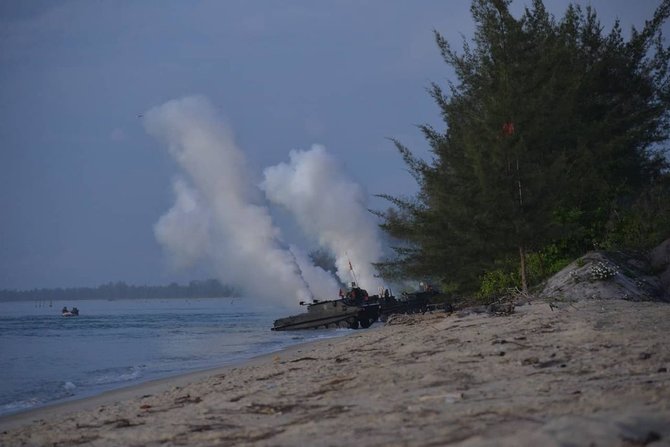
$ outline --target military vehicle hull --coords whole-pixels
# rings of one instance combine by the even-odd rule
[[[348,304],[345,300],[341,300],[320,301],[307,305],[307,312],[300,314],[279,319],[275,321],[272,330],[292,330],[313,329],[336,328],[346,328],[357,329],[360,327],[367,328],[375,321],[377,321],[379,314],[379,304],[360,305],[362,306]]]
[[[392,296],[383,298],[379,301],[381,306],[380,313],[380,321],[385,322],[391,314],[401,314],[424,313],[431,307],[430,298],[435,295],[438,294],[433,291],[425,291],[423,292],[409,293],[404,293],[399,300]]]

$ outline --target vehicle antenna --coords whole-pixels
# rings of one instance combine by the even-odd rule
[[[357,277],[348,254],[349,253],[345,251],[345,254],[347,258],[349,267],[350,268],[350,272],[356,285],[361,286],[358,283]]]

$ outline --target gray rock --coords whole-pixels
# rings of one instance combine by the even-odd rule
[[[654,270],[659,272],[664,270],[667,272],[670,267],[670,238],[660,244],[652,250],[649,255],[649,261],[651,266]]]
[[[589,252],[547,280],[539,296],[544,299],[557,302],[590,299],[620,299],[632,301],[668,301],[670,296],[664,284],[656,277],[643,275],[641,270],[620,267],[629,263],[625,261],[620,265],[612,258],[602,252]],[[608,271],[606,279],[599,278],[597,272],[604,269]],[[670,282],[670,273],[666,279]]]
[[[670,295],[670,266],[668,266],[665,270],[665,271],[659,274],[659,279],[667,294]]]

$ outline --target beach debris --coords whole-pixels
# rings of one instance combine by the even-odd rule
[[[455,314],[459,318],[463,318],[471,315],[482,314],[487,312],[487,306],[476,306],[468,307],[460,310]]]
[[[189,432],[196,433],[208,431],[219,430],[227,430],[236,429],[241,426],[233,424],[217,422],[212,424],[203,424],[189,425]]]
[[[108,425],[112,425],[116,428],[121,428],[132,427],[146,424],[143,422],[132,422],[127,418],[119,418],[105,421],[99,424],[84,424],[76,423],[75,425],[77,429],[98,429],[103,426]]]
[[[302,357],[297,359],[291,360],[291,363],[294,363],[304,361],[310,361],[319,360],[317,359],[318,358],[306,356],[308,357]]]
[[[486,311],[489,315],[496,316],[504,316],[511,315],[514,311],[517,302],[525,301],[530,305],[530,297],[531,296],[515,287],[507,290],[507,293],[486,307]]]
[[[258,429],[252,428],[230,427],[233,428],[237,428],[239,429],[228,433],[223,426],[224,430],[217,433],[217,440],[216,445],[231,445],[235,446],[240,445],[250,445],[256,442],[266,440],[285,432],[285,428],[264,428]],[[186,437],[186,441],[178,443],[177,445],[184,445],[189,444]],[[212,430],[217,429],[214,426]],[[210,446],[211,443],[205,444]]]
[[[525,304],[530,305],[534,297],[528,292],[522,290],[517,287],[507,288],[507,295],[515,305],[521,305]]]
[[[638,359],[640,360],[644,360],[649,359],[652,355],[651,353],[647,352],[642,352],[638,355]]]
[[[234,403],[239,401],[248,395],[246,394],[241,394],[237,396],[235,396],[230,398],[229,401]]]
[[[263,381],[278,377],[284,375],[284,373],[283,371],[279,371],[265,376],[263,376],[256,378],[256,381]]]
[[[386,325],[414,325],[419,323],[419,318],[417,315],[403,314],[395,314],[390,316],[386,322]]]
[[[538,357],[531,357],[524,359],[521,361],[521,365],[527,366],[528,365],[534,365],[540,363],[540,361]]]
[[[460,401],[464,399],[464,394],[461,392],[450,392],[448,393],[439,394],[431,395],[424,395],[419,398],[419,402],[428,402],[438,400],[442,400],[444,404],[448,405]]]
[[[319,389],[317,389],[304,396],[310,398],[322,395],[331,392],[336,391],[340,391],[343,389],[342,384],[356,379],[356,376],[340,376],[333,379],[322,384]]]
[[[341,376],[333,379],[325,383],[324,384],[324,385],[329,386],[337,385],[343,383],[353,380],[357,377],[355,376]]]
[[[514,312],[515,304],[511,301],[499,301],[489,305],[487,308],[487,314],[494,316],[505,316],[510,315]]]
[[[121,419],[111,422],[115,424],[115,428],[120,428],[129,427],[133,425],[134,424],[131,424],[130,420],[125,418],[121,418]]]
[[[505,344],[509,343],[523,348],[529,348],[532,346],[515,341],[503,339],[496,339],[492,341],[492,345],[501,344]],[[515,340],[520,339],[525,341],[526,337],[515,337]]]
[[[551,360],[543,361],[535,363],[532,365],[536,368],[546,368],[559,365],[562,368],[566,367],[566,360],[562,359],[553,359]]]
[[[247,412],[251,413],[271,415],[272,414],[280,414],[287,413],[299,406],[296,404],[275,404],[275,405],[259,403],[253,403],[246,406]]]
[[[178,397],[174,400],[174,403],[180,405],[178,404],[193,403],[198,403],[202,401],[202,400],[199,396],[193,397],[192,398],[190,394],[186,394],[186,395]]]
[[[422,358],[430,357],[430,356],[443,352],[442,350],[436,350],[432,349],[430,350],[420,350],[410,353],[411,357],[415,360]]]

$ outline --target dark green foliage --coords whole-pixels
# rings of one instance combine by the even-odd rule
[[[512,283],[536,282],[564,264],[569,257],[602,244],[648,245],[668,235],[668,179],[663,146],[670,132],[670,93],[669,50],[663,47],[660,28],[670,13],[670,0],[664,0],[642,31],[634,31],[626,42],[618,23],[605,35],[594,10],[571,5],[559,21],[548,14],[541,0],[535,0],[519,19],[508,12],[509,0],[474,0],[471,9],[477,27],[473,44],[466,43],[458,54],[438,32],[435,37],[444,61],[454,69],[458,80],[446,90],[434,83],[429,91],[440,108],[446,127],[443,132],[426,125],[420,127],[435,157],[430,163],[416,158],[403,144],[394,142],[421,189],[415,198],[386,197],[394,207],[380,214],[385,220],[381,227],[397,240],[396,257],[378,265],[383,276],[394,278],[432,278],[437,282],[458,286],[459,291],[487,293]]]
[[[521,280],[519,270],[518,261],[514,258],[510,258],[505,261],[497,261],[495,265],[481,275],[479,289],[476,295],[478,299],[487,303],[509,293],[510,289],[518,288]],[[565,256],[565,250],[552,244],[537,252],[527,253],[526,258],[526,267],[529,284],[536,284],[561,270],[571,262],[572,258]]]
[[[602,248],[609,250],[644,250],[652,248],[670,236],[670,176],[666,176],[663,182],[656,182],[644,189],[633,201],[623,202],[614,207],[607,223],[605,237],[602,243]]]
[[[510,268],[498,268],[496,269],[487,271],[482,275],[481,280],[480,288],[477,294],[477,298],[487,304],[504,295],[511,289],[515,287],[519,284],[519,277],[518,272]]]

